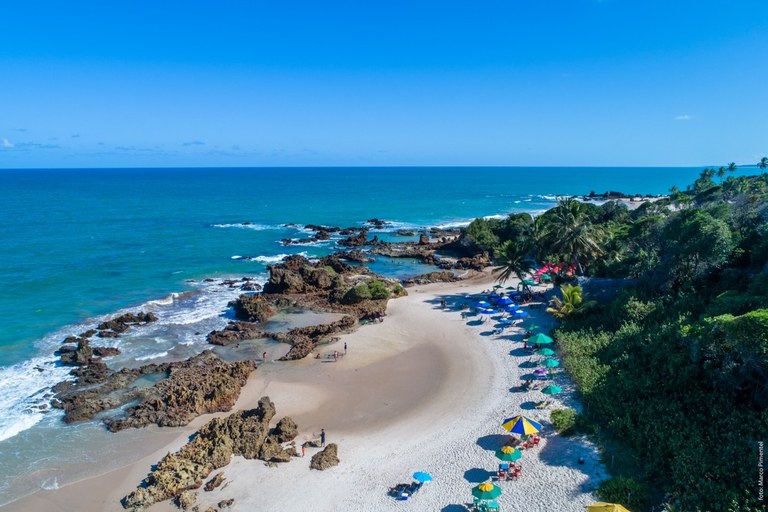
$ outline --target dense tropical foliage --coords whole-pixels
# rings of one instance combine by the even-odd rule
[[[475,220],[467,236],[483,234],[476,242],[497,257],[508,277],[525,271],[532,262],[564,262],[576,265],[580,274],[633,280],[613,301],[600,303],[583,314],[563,314],[564,305],[574,301],[575,288],[564,288],[551,308],[563,320],[555,333],[565,368],[578,385],[586,411],[576,424],[589,426],[612,455],[608,462],[614,478],[601,485],[602,496],[627,496],[632,512],[646,511],[665,503],[666,510],[750,512],[765,510],[766,501],[758,498],[758,442],[768,440],[768,174],[738,178],[728,174],[734,166],[726,166],[722,173],[707,168],[687,190],[672,189],[670,196],[632,210],[614,201],[598,205],[567,200],[537,218],[517,213],[504,220]]]

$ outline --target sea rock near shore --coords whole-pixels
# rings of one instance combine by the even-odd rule
[[[368,233],[368,229],[363,228],[359,232],[339,241],[338,244],[344,246],[359,246],[368,245],[369,243],[367,239]]]
[[[439,271],[420,275],[403,281],[403,286],[409,287],[416,285],[420,285],[438,282],[454,282],[459,280],[453,272],[447,271]]]
[[[139,404],[126,410],[127,418],[111,419],[105,420],[108,429],[113,432],[132,427],[141,427],[151,424],[162,426],[182,426],[201,414],[226,411],[233,406],[250,373],[256,368],[256,363],[252,361],[226,363],[211,353],[201,364],[180,365],[171,368],[168,378],[159,382],[151,388],[150,394]]]
[[[235,318],[249,322],[256,322],[263,323],[276,313],[275,309],[262,295],[244,294],[230,304],[234,307]]]
[[[209,343],[214,345],[225,346],[245,340],[249,339],[253,339],[265,336],[255,324],[244,322],[231,322],[222,330],[215,330],[209,333],[206,338]]]
[[[131,325],[145,324],[157,321],[158,317],[153,312],[140,312],[138,313],[126,313],[110,320],[103,322],[97,326],[98,331],[110,331],[113,333],[120,334],[126,332]],[[112,336],[103,332],[97,334],[101,337],[112,337]]]
[[[312,456],[310,463],[310,468],[317,470],[325,470],[338,465],[340,461],[338,457],[338,446],[334,443],[329,443],[323,450]]]
[[[165,456],[137,490],[122,499],[122,503],[125,508],[138,512],[155,503],[180,496],[186,491],[199,488],[212,471],[220,468],[229,463],[233,454],[251,458],[260,451],[267,437],[269,424],[275,414],[275,407],[268,397],[261,397],[256,409],[234,413],[226,418],[214,418],[202,427],[191,440],[177,452]]]

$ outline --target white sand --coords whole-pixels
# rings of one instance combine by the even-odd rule
[[[497,500],[504,511],[583,511],[586,504],[596,501],[591,492],[606,474],[594,445],[585,440],[556,436],[549,427],[549,412],[530,409],[531,403],[546,398],[539,391],[510,392],[531,369],[519,367],[531,357],[521,354],[520,329],[508,329],[503,337],[488,335],[492,324],[469,325],[451,305],[465,296],[492,286],[488,276],[468,282],[429,285],[409,289],[409,296],[390,302],[385,322],[364,327],[319,351],[324,355],[342,349],[345,341],[350,351],[336,363],[325,358],[263,365],[253,375],[235,407],[252,408],[260,396],[267,395],[276,403],[278,418],[290,414],[300,427],[299,443],[326,429],[327,441],[339,444],[340,465],[325,471],[309,470],[309,457],[319,449],[307,449],[307,457],[269,468],[263,462],[238,458],[222,470],[227,482],[214,492],[198,492],[200,511],[224,499],[235,498],[234,511],[326,511],[369,510],[458,511],[472,501],[471,487],[487,479],[499,465],[494,453],[509,435],[499,426],[504,418],[523,413],[545,424],[545,436],[540,446],[524,452],[522,476],[516,481],[498,483],[504,492]],[[121,510],[118,499],[134,489],[149,469],[164,453],[183,444],[189,432],[211,418],[207,416],[198,419],[168,446],[144,455],[135,465],[54,491],[43,491],[8,506],[10,510]],[[428,471],[435,478],[408,501],[397,501],[386,495],[389,487],[410,481],[414,471]],[[566,390],[556,401],[574,407],[572,388],[564,374],[557,374],[554,381]],[[528,324],[546,325],[547,319],[543,309],[532,309]],[[153,506],[150,511],[176,510],[169,502]],[[441,297],[450,303],[446,311],[438,308]],[[587,462],[578,465],[579,456]]]

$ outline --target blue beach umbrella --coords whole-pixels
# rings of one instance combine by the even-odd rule
[[[490,315],[496,314],[497,312],[496,310],[489,308],[481,310],[482,315],[483,314]]]
[[[512,313],[514,317],[519,318],[525,318],[529,316],[529,313],[526,311],[519,309],[517,310],[516,310]]]
[[[507,325],[511,324],[511,320],[510,320],[506,318],[502,318],[499,322],[500,324]]]
[[[506,306],[511,304],[514,302],[508,297],[502,297],[502,298],[498,300],[498,304]]]
[[[474,305],[479,308],[486,308],[490,306],[490,305],[488,302],[484,301],[479,301]]]
[[[425,472],[417,472],[413,474],[413,479],[419,482],[428,482],[433,480],[432,476],[429,473]]]

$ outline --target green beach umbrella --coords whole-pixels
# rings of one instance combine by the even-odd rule
[[[550,384],[541,390],[542,393],[549,395],[554,395],[559,393],[562,392],[562,388],[558,386]]]
[[[532,332],[539,329],[541,327],[537,326],[539,325],[533,324],[528,327],[528,330]]]
[[[555,351],[549,348],[545,347],[537,350],[536,353],[539,355],[547,357],[555,355]]]
[[[534,344],[542,345],[545,344],[550,344],[554,342],[552,338],[542,333],[537,333],[529,338],[528,342]]]
[[[510,446],[505,446],[500,449],[496,451],[496,457],[503,461],[508,462],[512,462],[518,460],[522,457],[522,452]]]
[[[485,482],[480,484],[472,489],[472,495],[477,498],[483,500],[487,500],[494,499],[501,495],[501,488],[489,482]]]
[[[553,368],[558,366],[561,364],[555,359],[550,358],[543,361],[542,365],[548,368]]]

